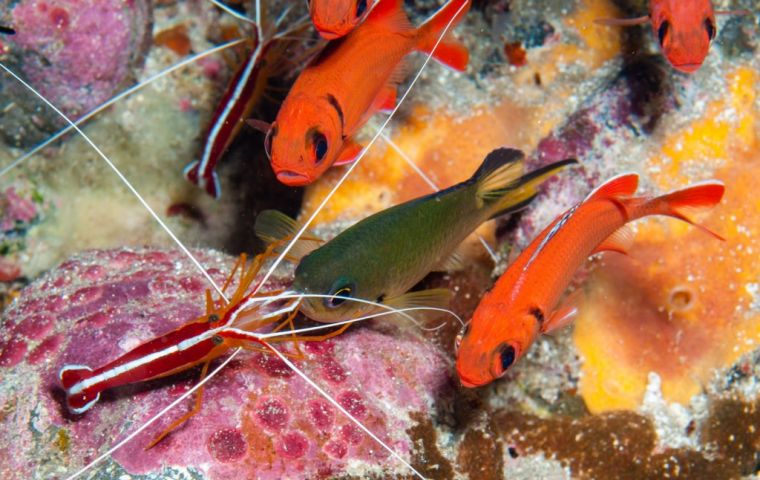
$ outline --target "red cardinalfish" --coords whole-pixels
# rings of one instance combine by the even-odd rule
[[[597,23],[612,25],[630,26],[650,22],[664,55],[674,68],[685,73],[693,73],[701,66],[708,53],[710,45],[717,33],[716,14],[748,14],[748,11],[714,11],[711,0],[650,0],[650,15],[628,19],[599,19]]]
[[[310,14],[314,25],[322,38],[329,40],[333,40],[345,36],[364,20],[369,13],[376,2],[375,0],[311,0],[309,4]]]
[[[396,99],[396,85],[401,78],[399,70],[403,58],[412,51],[432,52],[446,26],[457,24],[468,10],[471,0],[451,0],[418,29],[412,27],[402,8],[402,0],[381,0],[362,24],[345,37],[330,43],[312,63],[306,67],[294,84],[267,134],[265,146],[278,180],[290,186],[301,186],[313,182],[332,165],[342,165],[352,162],[363,149],[351,138],[375,112],[394,108]],[[468,53],[465,47],[451,39],[443,39],[435,49],[434,56],[438,61],[460,71],[465,70],[468,60]]]
[[[462,384],[467,387],[483,386],[502,376],[513,363],[523,355],[538,336],[565,326],[573,320],[577,310],[572,301],[560,309],[555,308],[574,273],[590,254],[603,251],[627,252],[634,238],[626,223],[650,215],[662,215],[674,217],[695,225],[688,215],[696,211],[710,209],[720,201],[724,192],[724,185],[717,181],[708,181],[657,197],[634,197],[638,182],[638,174],[625,174],[608,181],[592,193],[583,201],[552,222],[521,254],[499,279],[493,289],[484,296],[474,313],[471,321],[463,330],[457,340],[457,370]],[[701,226],[705,231],[722,240],[720,236]]]

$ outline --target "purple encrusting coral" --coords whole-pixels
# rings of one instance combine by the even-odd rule
[[[133,58],[144,42],[144,36],[151,31],[144,23],[136,22],[137,18],[144,17],[149,8],[140,1],[111,0],[105,1],[57,0],[27,0],[19,3],[12,9],[12,21],[17,33],[12,39],[16,46],[37,54],[24,56],[23,72],[45,97],[55,99],[62,110],[68,114],[79,115],[108,100],[130,75]]]
[[[57,374],[62,365],[75,363],[98,367],[144,342],[198,316],[204,310],[203,292],[208,286],[182,253],[171,251],[118,249],[107,251],[90,251],[74,257],[26,288],[7,312],[0,344],[0,368],[4,385],[0,392],[3,414],[0,418],[0,474],[4,478],[29,478],[33,472],[42,478],[73,471],[120,440],[193,385],[197,372],[104,392],[100,402],[82,416],[66,413]],[[149,451],[143,451],[148,442],[192,405],[191,399],[118,450],[103,468],[160,478],[180,469],[204,473],[206,477],[307,478],[325,477],[352,468],[380,471],[398,466],[386,452],[281,361],[269,353],[244,352],[206,385],[201,412]],[[358,328],[333,340],[302,345],[304,356],[295,363],[367,427],[402,455],[409,453],[413,445],[407,433],[413,422],[408,416],[414,412],[430,413],[430,403],[449,380],[443,355],[435,347],[414,337]],[[211,251],[196,251],[196,255],[218,283],[223,281],[234,259]],[[275,278],[270,288],[282,288],[283,280]],[[39,459],[52,457],[59,459],[39,466]]]

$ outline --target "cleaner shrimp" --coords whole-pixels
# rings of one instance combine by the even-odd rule
[[[240,286],[231,299],[226,298],[223,288],[219,287],[180,239],[152,208],[149,203],[128,180],[122,172],[77,125],[108,106],[113,104],[130,93],[163,76],[166,72],[157,75],[116,97],[84,118],[74,123],[39,94],[35,93],[69,123],[66,129],[76,131],[114,172],[131,193],[150,214],[163,230],[193,262],[217,293],[222,302],[230,302],[226,308],[230,311],[246,311],[257,308],[255,303],[272,304],[280,301],[287,302],[287,306],[264,318],[265,322],[296,311],[298,299],[303,296],[283,291],[270,296],[262,291],[300,237],[302,237],[320,210],[324,208],[341,185],[363,158],[365,152],[373,145],[404,102],[412,88],[429,62],[432,55],[428,55],[393,111],[385,120],[356,162],[349,167],[341,179],[324,199],[291,241],[280,252],[252,289],[244,294]],[[323,325],[296,330],[280,330],[267,333],[257,333],[251,338],[276,357],[341,413],[392,455],[410,472],[421,478],[425,478],[390,446],[375,434],[326,390],[303,372],[289,357],[288,352],[273,347],[271,343],[309,332],[338,326],[344,328],[352,323],[383,315],[400,315],[410,318],[407,314],[418,309],[389,310],[378,314],[350,320],[339,325]],[[205,385],[242,350],[239,346],[219,365],[192,388],[131,434],[75,473],[69,472],[71,479],[83,474],[133,438],[150,424]],[[173,70],[221,49],[236,45],[243,41],[237,40],[186,60],[171,68]],[[4,168],[0,175],[4,175],[35,153],[31,152]],[[220,302],[213,302],[207,293],[207,312],[220,307]],[[20,82],[24,81],[1,62],[0,68]],[[254,22],[255,28],[260,29],[260,6],[257,0],[256,10],[258,22]],[[240,285],[252,283],[252,278],[240,281]],[[62,131],[46,145],[66,133]],[[443,30],[440,41],[449,29],[450,25]],[[252,329],[252,325],[245,325],[247,331]],[[30,85],[24,85],[34,91]]]

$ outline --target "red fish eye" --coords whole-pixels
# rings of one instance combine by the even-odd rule
[[[313,145],[316,162],[317,163],[321,162],[324,158],[327,152],[328,148],[327,140],[324,134],[317,132],[313,134]]]
[[[705,28],[707,32],[709,40],[713,40],[715,37],[717,32],[713,21],[709,18],[705,20]]]
[[[665,39],[666,36],[670,28],[670,23],[666,20],[664,20],[661,24],[658,29],[658,34],[659,42],[661,46],[664,45]]]
[[[500,347],[500,356],[501,366],[504,372],[514,363],[516,356],[515,348],[511,345],[507,344]]]
[[[366,10],[367,6],[367,0],[358,0],[357,4],[356,5],[356,11],[355,16],[356,18],[360,18]]]

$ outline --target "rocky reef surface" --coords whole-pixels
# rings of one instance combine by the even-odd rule
[[[520,214],[485,225],[478,233],[495,251],[495,263],[475,236],[467,242],[471,260],[463,271],[431,274],[421,286],[451,288],[453,310],[465,319],[505,266],[545,225],[605,179],[627,170],[640,173],[644,193],[661,192],[710,178],[722,179],[728,189],[724,201],[702,221],[727,238],[724,243],[673,220],[650,219],[636,224],[636,242],[629,256],[606,254],[589,260],[571,286],[583,292],[584,304],[575,326],[537,341],[527,356],[501,381],[474,391],[458,387],[453,369],[455,322],[429,333],[380,322],[362,326],[326,343],[306,345],[297,365],[428,478],[740,478],[760,470],[759,390],[760,288],[758,198],[754,180],[760,173],[760,68],[758,16],[718,16],[718,34],[704,65],[692,76],[675,72],[662,58],[650,25],[624,29],[595,25],[594,19],[644,14],[647,2],[636,0],[514,0],[477,4],[455,33],[471,50],[471,64],[463,75],[431,63],[388,128],[316,218],[316,230],[328,237],[374,211],[468,178],[491,149],[505,145],[524,149],[531,168],[572,155],[583,164],[549,182],[538,200]],[[207,285],[135,198],[81,139],[72,135],[0,175],[0,292],[6,307],[0,339],[0,468],[4,478],[64,477],[94,459],[195,383],[197,371],[110,392],[84,416],[67,414],[55,374],[65,362],[98,365],[202,312]],[[409,478],[411,474],[275,358],[259,352],[244,352],[207,385],[202,412],[151,450],[142,451],[152,437],[191,406],[191,399],[94,468],[95,478],[225,478],[239,474],[299,478]],[[85,129],[183,242],[236,254],[260,250],[251,228],[257,211],[273,207],[307,217],[336,184],[346,170],[337,167],[304,191],[278,185],[269,168],[259,132],[244,131],[220,166],[223,195],[217,202],[184,180],[181,168],[198,157],[211,112],[246,48],[240,46],[191,64],[122,101],[90,122]],[[0,37],[0,60],[19,72],[74,117],[124,88],[213,45],[250,35],[250,29],[207,2],[82,2],[14,1],[0,11],[0,22],[24,31],[17,37]],[[0,126],[6,146],[0,149],[0,169],[63,123],[8,77],[0,78]],[[270,87],[253,114],[266,121],[275,118],[279,94],[298,71],[265,78]],[[218,283],[228,275],[234,257],[208,250],[195,251]],[[95,24],[115,33],[99,50],[82,38],[82,26]],[[416,25],[436,9],[437,2],[419,0],[405,5]],[[757,9],[751,0],[713,1],[720,10]],[[383,118],[376,116],[360,138],[367,143]],[[311,34],[284,49],[315,43]],[[276,272],[276,284],[287,285],[288,273]],[[278,2],[271,2],[267,15],[276,17]],[[420,55],[410,62],[410,71],[421,64]]]

